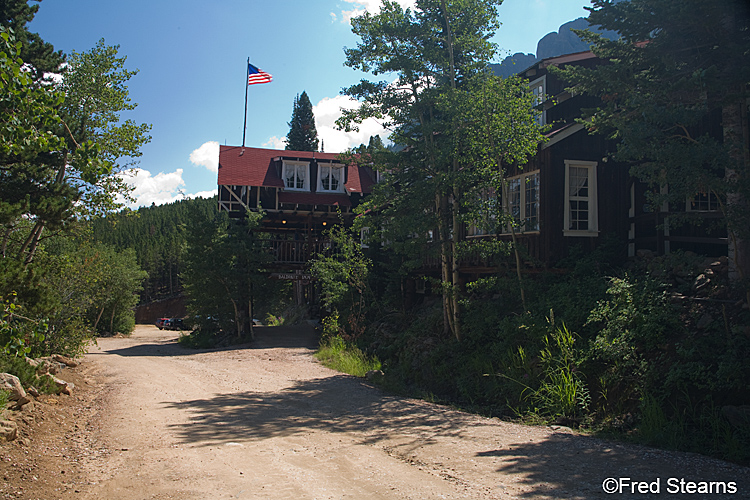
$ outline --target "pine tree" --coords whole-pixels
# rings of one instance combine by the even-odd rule
[[[294,102],[292,117],[291,121],[288,123],[290,130],[287,136],[287,143],[286,150],[303,151],[318,151],[318,137],[311,102],[305,91],[297,95]]]
[[[12,29],[16,40],[21,43],[20,58],[29,65],[25,67],[30,70],[32,79],[36,81],[44,77],[44,73],[55,72],[60,72],[60,66],[65,61],[65,57],[61,51],[55,51],[53,45],[43,40],[37,33],[33,33],[28,30],[27,24],[31,22],[39,9],[39,5],[29,5],[28,0],[3,0],[0,4],[0,26]]]

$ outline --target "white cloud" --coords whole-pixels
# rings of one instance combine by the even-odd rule
[[[210,172],[218,172],[219,143],[216,141],[210,141],[204,143],[197,149],[191,152],[189,159],[193,164],[206,167]]]
[[[281,150],[285,149],[286,145],[286,139],[277,137],[278,136],[274,136],[270,138],[269,137],[268,141],[262,144],[262,147],[272,149],[277,149]]]
[[[342,10],[341,12],[342,22],[349,24],[352,17],[356,17],[362,15],[365,11],[374,14],[380,13],[381,0],[343,0],[353,6],[352,10]],[[397,0],[401,7],[414,9],[417,0]],[[334,13],[330,13],[333,20],[337,19],[337,15]]]
[[[186,184],[182,178],[183,170],[178,168],[175,172],[167,173],[161,172],[155,175],[144,169],[136,168],[134,170],[120,174],[126,182],[135,188],[131,195],[136,199],[136,202],[128,205],[132,208],[154,204],[159,205],[172,202],[186,197],[180,188]]]
[[[206,190],[191,194],[184,191],[185,182],[182,177],[184,169],[178,169],[173,172],[161,172],[155,175],[144,169],[138,168],[118,174],[124,179],[126,183],[134,187],[134,191],[130,194],[135,198],[135,203],[125,203],[130,208],[134,209],[141,206],[160,205],[185,199],[202,198],[211,198],[217,194],[218,189]],[[117,202],[124,203],[124,199],[118,197]]]
[[[192,199],[195,198],[210,198],[216,196],[218,193],[218,188],[215,189],[206,191],[201,191],[197,193],[193,194],[189,194],[184,197]]]
[[[359,132],[348,132],[340,131],[335,128],[335,122],[341,115],[341,108],[352,109],[358,106],[357,101],[346,96],[337,96],[332,98],[326,97],[313,106],[317,132],[326,152],[339,153],[349,148],[368,143],[370,136],[379,135],[385,141],[389,133],[376,119],[368,119],[359,126]]]

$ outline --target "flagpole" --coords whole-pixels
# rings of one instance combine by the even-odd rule
[[[249,80],[249,56],[247,62],[247,74],[245,82],[246,86],[245,99],[244,121],[243,126],[242,154],[244,153],[245,143],[246,127],[247,115],[247,107]]]

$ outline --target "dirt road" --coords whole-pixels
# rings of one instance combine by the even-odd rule
[[[89,376],[99,383],[101,410],[92,420],[98,423],[88,441],[104,453],[92,454],[81,463],[87,479],[74,498],[95,499],[401,499],[464,498],[472,499],[643,498],[626,485],[622,494],[605,495],[601,483],[608,477],[647,481],[667,498],[721,498],[725,495],[669,495],[670,480],[737,482],[738,493],[725,498],[749,498],[748,470],[698,456],[609,443],[548,428],[521,426],[461,413],[448,408],[386,394],[360,380],[322,367],[311,356],[316,340],[305,327],[258,329],[258,340],[252,344],[227,350],[193,351],[177,346],[175,333],[139,326],[132,337],[100,339],[83,361]]]

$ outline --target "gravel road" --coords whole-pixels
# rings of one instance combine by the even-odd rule
[[[131,337],[100,339],[83,360],[89,374],[99,385],[100,408],[90,440],[105,451],[82,462],[88,483],[75,498],[96,499],[433,499],[532,499],[649,498],[630,483],[643,480],[652,491],[658,486],[662,498],[750,498],[749,469],[698,456],[613,443],[545,427],[524,426],[462,413],[449,408],[387,394],[361,380],[329,370],[314,360],[315,337],[308,327],[258,327],[256,342],[230,349],[193,351],[178,346],[175,332],[162,331],[150,326],[138,326]],[[672,494],[680,479],[696,483],[712,481],[734,482],[738,491],[733,495],[699,494]],[[602,485],[607,478],[631,478],[616,485],[623,493],[605,495]],[[705,485],[718,490],[722,485]]]

